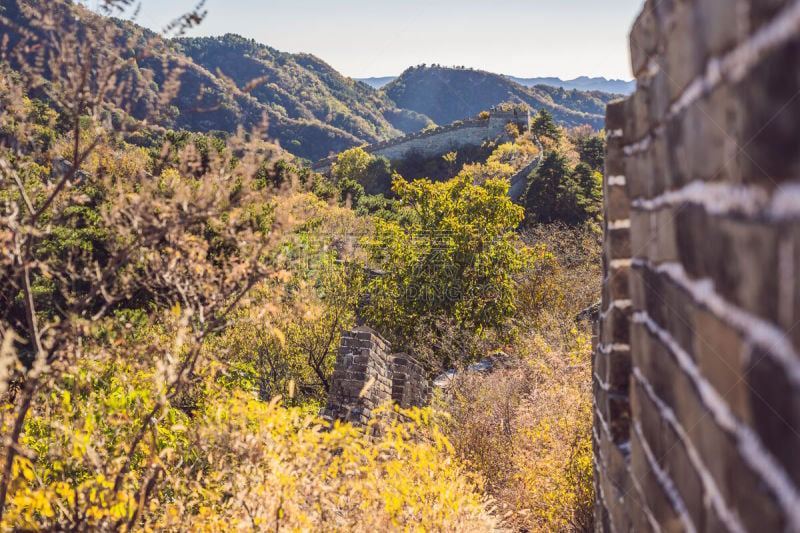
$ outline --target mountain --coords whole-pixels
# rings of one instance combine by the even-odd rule
[[[128,69],[123,78],[132,86],[130,99],[122,105],[133,118],[141,120],[148,118],[150,123],[163,128],[208,132],[212,131],[235,132],[240,126],[248,130],[262,123],[262,118],[267,117],[267,136],[278,141],[290,153],[306,159],[316,160],[358,145],[380,141],[425,128],[431,120],[414,112],[397,108],[387,97],[366,85],[343,76],[319,59],[307,54],[291,55],[234,35],[212,38],[167,40],[148,30],[127,21],[106,19],[73,3],[56,0],[57,8],[76,15],[64,17],[78,34],[91,24],[104,25],[114,34],[92,53],[108,54],[113,50],[123,56],[134,54],[140,56]],[[22,5],[34,5],[36,0],[7,0],[0,8],[0,37],[8,36],[10,49],[26,35],[37,44],[25,48],[38,51],[29,55],[26,60],[35,61],[37,52],[47,58],[54,50],[41,50],[40,45],[49,46],[50,42],[30,11],[21,9]],[[160,87],[170,83],[169,75],[180,70],[180,91],[167,107],[172,111],[154,118],[151,112],[164,106],[159,104]],[[256,79],[261,80],[249,92],[242,89]],[[8,56],[12,67],[16,66],[14,54]]]
[[[412,110],[427,116],[440,125],[473,116],[503,102],[524,102],[534,110],[545,108],[552,113],[557,122],[568,127],[589,124],[598,130],[604,126],[606,104],[618,96],[598,91],[578,91],[546,86],[526,87],[516,83],[503,76],[477,70],[424,65],[410,68],[382,90],[399,107]]]
[[[631,95],[636,87],[636,80],[627,81],[618,79],[610,79],[603,77],[590,77],[582,76],[574,79],[566,80],[556,77],[543,77],[523,78],[505,75],[505,77],[518,84],[528,87],[534,87],[538,85],[543,85],[570,90],[575,89],[583,91],[600,91],[613,94],[624,95]],[[396,79],[397,75],[381,77],[360,78],[356,80],[367,84],[376,89],[381,89]]]
[[[319,58],[309,54],[288,54],[238,35],[228,34],[221,37],[187,38],[174,41],[177,50],[187,56],[196,64],[233,80],[237,86],[244,86],[256,79],[264,81],[249,92],[252,97],[278,114],[298,120],[322,123],[348,133],[361,140],[373,142],[420,130],[430,124],[430,120],[416,113],[397,108],[386,96],[363,84],[343,76]]]
[[[588,124],[601,129],[605,105],[613,96],[597,92],[568,91],[550,87],[525,87],[498,75],[478,71],[422,67],[410,69],[378,91],[368,84],[343,76],[319,58],[308,54],[290,54],[233,34],[216,37],[167,39],[128,21],[104,18],[68,0],[4,0],[0,6],[0,38],[7,37],[9,50],[25,36],[28,62],[59,56],[60,51],[53,49],[46,33],[32,11],[20,9],[20,5],[35,6],[39,2],[52,2],[63,15],[70,33],[81,34],[92,24],[112,31],[91,53],[135,58],[120,79],[120,85],[129,85],[128,100],[118,103],[133,119],[144,120],[153,127],[204,132],[234,132],[240,127],[249,130],[266,122],[268,137],[278,141],[285,150],[303,159],[318,160],[355,146],[382,141],[424,129],[434,122],[442,125],[468,118],[503,102],[525,102],[533,108],[547,107],[561,124],[569,126]],[[162,87],[173,86],[172,74],[179,71],[180,91],[167,105],[160,101]],[[5,56],[14,68],[15,55]]]
[[[628,81],[616,79],[609,79],[602,77],[589,77],[583,76],[569,80],[565,80],[555,77],[545,77],[523,78],[511,76],[505,76],[515,83],[528,87],[534,87],[538,85],[544,85],[563,88],[569,90],[575,89],[583,91],[600,91],[614,94],[627,95],[632,94],[636,87],[636,80]]]
[[[376,89],[381,89],[396,78],[396,76],[387,76],[383,77],[378,77],[360,78],[355,79]]]

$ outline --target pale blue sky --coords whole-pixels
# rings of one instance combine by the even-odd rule
[[[642,0],[269,0],[207,0],[208,18],[193,34],[200,35],[239,34],[288,52],[309,52],[319,57],[344,74],[353,77],[396,75],[409,66],[420,64],[462,65],[521,77],[554,76],[569,78],[584,75],[631,79],[627,37],[631,25],[642,4]],[[137,23],[160,30],[165,22],[196,4],[197,0],[142,0],[142,7]],[[98,0],[85,0],[90,5]]]

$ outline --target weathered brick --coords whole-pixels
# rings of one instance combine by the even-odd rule
[[[631,33],[632,61],[639,88],[627,101],[614,105],[607,115],[615,130],[623,129],[623,139],[610,138],[606,168],[626,177],[625,196],[605,187],[604,220],[630,220],[630,258],[643,259],[626,272],[626,291],[615,285],[609,269],[620,244],[609,231],[603,255],[603,310],[608,310],[617,299],[631,299],[635,311],[643,311],[669,337],[665,340],[637,321],[629,331],[630,359],[657,396],[672,412],[678,426],[673,426],[640,385],[631,386],[627,362],[620,353],[595,354],[594,367],[609,390],[595,390],[598,405],[614,434],[613,421],[633,419],[676,491],[698,531],[727,531],[705,493],[697,469],[705,469],[728,507],[748,531],[783,531],[789,526],[775,495],[752,465],[764,464],[758,447],[742,446],[739,426],[722,425],[724,410],[730,409],[738,424],[747,424],[759,437],[766,451],[800,487],[800,431],[800,388],[771,351],[777,346],[752,346],[754,336],[699,303],[692,284],[684,285],[648,266],[679,262],[692,280],[711,279],[714,291],[732,306],[779,325],[800,349],[800,328],[793,327],[800,316],[800,232],[796,220],[777,222],[758,213],[726,212],[726,202],[715,202],[713,214],[697,202],[653,211],[631,208],[631,200],[647,199],[700,182],[721,182],[734,185],[758,185],[768,192],[777,191],[776,186],[800,176],[800,102],[800,33],[790,37],[788,43],[768,42],[771,48],[749,73],[738,73],[734,84],[724,72],[715,87],[704,86],[687,101],[686,88],[705,73],[707,62],[745,43],[756,30],[781,15],[789,0],[663,0],[648,2]],[[605,486],[611,497],[604,499],[597,512],[607,530],[649,530],[645,512],[653,514],[663,531],[684,529],[643,456],[642,444],[633,431],[629,471],[641,489],[619,492],[628,479],[611,443],[598,443],[608,461],[598,465],[598,487]],[[622,334],[612,311],[599,327],[606,340]],[[623,145],[635,148],[630,156],[623,155]],[[689,459],[689,447],[698,453],[697,461]],[[668,105],[683,96],[680,108]],[[609,470],[617,483],[609,483]]]
[[[624,109],[623,117],[624,121],[622,128],[622,146],[628,146],[639,140],[635,134],[635,123],[634,100],[633,102],[634,95],[631,95],[621,102]]]
[[[650,151],[650,162],[653,166],[652,179],[652,185],[649,189],[648,197],[656,196],[674,188],[673,177],[670,160],[670,155],[667,137],[663,129],[654,134]]]
[[[653,237],[650,225],[651,219],[651,212],[635,209],[630,212],[631,228],[630,227],[631,248],[631,258],[648,258],[649,247]]]
[[[625,99],[620,99],[610,102],[606,107],[606,130],[610,132],[615,130],[622,129],[625,123]]]
[[[753,346],[750,354],[746,377],[749,402],[754,427],[766,446],[799,487],[800,485],[800,412],[800,391],[783,367],[775,359],[768,347]]]
[[[684,429],[698,452],[705,467],[714,479],[726,502],[739,510],[748,530],[779,531],[784,529],[785,518],[777,509],[775,495],[771,493],[758,476],[744,461],[735,438],[721,429],[713,415],[703,403],[696,389],[687,376],[680,371],[670,351],[656,339],[650,339],[650,356],[661,364],[654,368],[654,372],[662,372],[671,377],[668,384],[658,379],[653,385],[660,399],[674,410],[678,421]],[[759,520],[763,520],[763,524],[759,525]]]
[[[800,98],[796,98],[800,85],[800,34],[796,34],[794,38],[762,59],[739,84],[736,90],[743,119],[741,126],[741,149],[738,162],[742,169],[745,182],[762,184],[771,187],[785,181],[797,179],[800,173],[800,123],[797,119],[800,114]],[[766,5],[774,3],[767,0]]]
[[[607,378],[609,359],[608,354],[599,351],[593,354],[592,368],[593,374],[593,379],[600,379],[604,385]]]
[[[662,57],[658,57],[656,61],[658,69],[650,81],[650,115],[655,125],[663,124],[670,106],[669,79]]]
[[[632,394],[633,414],[634,418],[640,425],[643,436],[660,467],[670,478],[678,490],[694,524],[703,524],[704,520],[703,495],[702,483],[698,474],[688,457],[688,453],[684,444],[670,424],[663,419],[660,412],[641,384],[637,384]]]
[[[604,476],[600,480],[603,493],[606,495],[606,498],[614,503],[609,509],[609,529],[614,532],[625,532],[630,531],[630,519],[623,504],[619,504],[618,502],[624,501],[624,494],[612,484],[608,477]]]
[[[738,181],[737,161],[739,150],[737,102],[733,98],[730,90],[725,84],[714,90],[711,94],[696,101],[688,107],[682,116],[683,134],[682,139],[685,143],[683,151],[684,163],[683,182],[700,181],[717,181],[734,182]]]
[[[697,305],[689,291],[680,285],[661,274],[663,282],[661,283],[663,303],[666,319],[666,328],[670,333],[676,343],[688,353],[692,353],[695,330],[692,320]]]
[[[744,369],[744,359],[746,355],[744,340],[739,332],[706,309],[698,307],[693,314],[694,334],[694,345],[692,350],[701,373],[727,402],[734,414],[743,421],[749,421],[751,417],[747,404],[748,392]]]
[[[631,109],[629,119],[626,123],[626,135],[630,135],[633,140],[639,141],[646,137],[655,124],[651,115],[651,92],[649,84],[640,83],[636,91],[631,95],[630,100]]]
[[[661,459],[665,456],[669,445],[665,440],[664,426],[665,422],[656,406],[648,395],[641,383],[634,379],[633,385],[631,389],[631,410],[633,419],[639,424],[643,437],[647,442],[655,457]]]
[[[613,437],[600,426],[597,431],[599,438],[598,449],[603,460],[602,467],[603,465],[604,475],[608,477],[610,482],[616,487],[618,491],[627,491],[629,480],[629,466],[628,457],[611,438]]]
[[[606,248],[607,257],[610,259],[625,259],[631,257],[630,231],[628,228],[607,229],[604,245]]]
[[[745,7],[743,4],[749,0],[698,0],[698,19],[700,30],[700,34],[703,38],[707,52],[710,57],[716,57],[729,50],[744,40],[747,36],[748,25],[740,15]]]
[[[668,262],[674,262],[678,260],[678,252],[675,216],[676,218],[675,208],[667,207],[658,210],[654,215],[656,221],[655,225],[656,231],[653,239],[650,243],[650,249],[649,256],[652,263],[657,264]]]
[[[670,172],[670,184],[671,188],[678,188],[692,181],[689,152],[690,148],[687,144],[689,141],[686,137],[685,123],[688,110],[683,110],[666,124],[665,135],[667,146],[667,154]]]
[[[724,533],[730,531],[729,529],[709,500],[705,502],[705,523],[701,525],[700,531],[711,533],[717,533],[715,532]]]
[[[749,7],[750,25],[753,30],[772,20],[786,5],[790,3],[789,0],[747,0]]]
[[[746,310],[770,321],[777,322],[778,281],[778,238],[775,228],[765,223],[753,222],[730,218],[709,218],[709,227],[716,225],[719,251],[709,269],[717,291],[727,299]]]
[[[611,345],[617,343],[627,343],[630,336],[630,317],[632,309],[630,307],[622,308],[615,306],[606,311],[601,321],[601,342],[606,345]]]
[[[662,467],[673,482],[687,510],[689,517],[698,530],[705,522],[704,491],[700,476],[689,458],[685,443],[682,442],[672,426],[665,424],[663,429],[667,435],[666,439],[670,444],[661,463]]]
[[[698,30],[697,17],[694,8],[694,2],[677,1],[670,19],[670,23],[665,38],[665,54],[671,102],[677,100],[693,80],[703,72],[705,64],[705,55],[704,46]]]
[[[646,533],[654,532],[653,526],[645,513],[644,505],[638,493],[634,490],[629,490],[626,496],[626,503],[629,514],[631,518],[631,531],[637,533],[641,532]]]
[[[622,137],[612,137],[607,139],[605,158],[605,177],[625,175],[626,170],[625,165],[625,158],[623,145],[624,141]],[[606,128],[610,128],[608,124]]]
[[[649,58],[655,54],[657,50],[658,40],[659,36],[655,12],[653,8],[654,0],[648,0],[644,5],[631,30],[629,38],[632,71],[637,78],[641,77],[642,72],[646,67]]]
[[[665,304],[666,300],[664,295],[666,290],[664,286],[665,280],[663,276],[648,268],[643,270],[644,275],[645,295],[646,308],[651,319],[657,324],[662,327],[666,327],[669,322],[669,309]]]
[[[676,237],[680,261],[689,277],[696,279],[706,277],[705,260],[708,254],[708,248],[709,244],[706,229],[706,211],[700,204],[682,204],[675,213]]]
[[[627,188],[623,185],[606,186],[605,203],[606,201],[606,220],[612,221],[623,220],[629,218],[630,208],[630,201],[627,194]]]
[[[596,416],[600,417],[607,424],[610,418],[609,411],[608,392],[602,387],[596,377],[592,382],[593,389],[594,405],[596,413]]]
[[[612,393],[608,393],[608,402],[609,418],[608,422],[612,440],[616,443],[624,443],[629,440],[630,428],[630,403],[627,395]]]
[[[648,461],[645,451],[638,436],[634,431],[631,441],[631,472],[643,492],[642,497],[648,508],[663,532],[678,532],[684,530],[680,518]]]
[[[605,366],[605,374],[601,374],[612,391],[623,394],[629,394],[631,367],[631,357],[629,349],[618,348],[613,350],[605,356],[607,364]]]
[[[604,283],[608,285],[610,297],[616,300],[626,300],[630,298],[629,277],[629,272],[630,268],[626,265],[620,265],[608,269],[608,276]]]
[[[629,278],[630,282],[631,299],[633,304],[634,311],[646,309],[646,290],[644,280],[644,276],[643,267],[636,266],[631,269]]]

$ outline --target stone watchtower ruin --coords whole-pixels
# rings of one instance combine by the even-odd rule
[[[342,336],[326,405],[321,414],[328,421],[340,420],[365,427],[373,418],[375,410],[390,402],[402,408],[421,407],[428,403],[430,388],[424,369],[417,361],[403,353],[392,353],[391,344],[369,327],[359,327],[353,330],[344,332]]]
[[[603,300],[593,364],[595,421],[594,426],[596,529],[603,532],[652,531],[800,531],[800,216],[800,0],[648,0],[630,35],[631,57],[639,88],[629,99],[609,105],[607,113],[608,150],[605,183]]]

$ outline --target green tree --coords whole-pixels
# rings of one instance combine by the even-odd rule
[[[580,224],[598,214],[602,197],[601,176],[585,163],[578,164],[574,169],[570,169],[566,156],[551,150],[545,156],[537,169],[532,176],[523,201],[527,221],[542,223],[563,222],[571,225]]]
[[[552,115],[546,109],[542,108],[533,120],[531,129],[535,136],[539,138],[548,138],[556,142],[560,140],[562,135],[559,127],[555,123]]]
[[[382,194],[390,191],[391,187],[393,172],[390,161],[385,156],[371,156],[365,174],[360,182],[364,187],[366,194]]]
[[[357,181],[365,175],[370,162],[371,155],[358,146],[340,153],[332,167],[331,174],[336,183],[344,179],[352,179]]]
[[[371,261],[385,273],[370,284],[371,302],[367,311],[369,321],[395,341],[406,346],[420,322],[437,317],[449,318],[460,328],[480,334],[487,329],[502,326],[515,310],[513,276],[524,268],[528,261],[527,253],[514,246],[515,230],[523,219],[523,210],[507,198],[508,184],[506,180],[488,180],[483,186],[473,185],[470,174],[462,174],[447,182],[433,183],[428,180],[407,181],[397,177],[393,188],[403,204],[412,206],[419,217],[405,226],[389,221],[377,220],[375,233],[368,245]]]
[[[572,177],[580,187],[582,195],[589,201],[596,203],[602,201],[602,175],[596,171],[589,165],[585,163],[580,163],[572,170]]]
[[[334,164],[331,172],[334,182],[342,188],[341,183],[345,183],[345,188],[352,188],[351,181],[360,185],[366,194],[381,194],[389,191],[391,186],[392,170],[389,160],[382,156],[374,156],[358,147],[341,152]]]
[[[581,161],[587,164],[593,170],[602,172],[604,166],[606,142],[602,135],[593,135],[579,141],[577,146]]]

